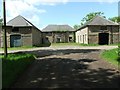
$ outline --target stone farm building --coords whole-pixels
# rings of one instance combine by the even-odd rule
[[[76,43],[91,44],[98,44],[102,45],[107,44],[113,44],[118,43],[119,33],[119,26],[118,24],[104,18],[100,16],[97,16],[95,17],[91,20],[86,23],[82,26],[76,31]]]
[[[23,17],[19,15],[19,16],[16,17],[11,20],[7,23],[7,26],[11,26],[11,28],[7,29],[7,47],[11,47],[26,46],[38,46],[40,45],[42,41],[41,41],[42,39],[41,34],[42,34],[40,30],[27,20]],[[3,30],[1,30],[1,47],[3,47]]]
[[[67,25],[49,25],[42,30],[43,34],[42,36],[43,38],[43,43],[53,43],[66,42],[66,43],[69,42],[75,42],[75,31],[71,26]]]

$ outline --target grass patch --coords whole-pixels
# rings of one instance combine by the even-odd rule
[[[118,66],[118,48],[110,50],[108,50],[104,51],[101,55],[103,58],[112,64],[116,66]]]
[[[104,46],[104,45],[99,45],[99,44],[80,44],[80,43],[52,43],[51,46]],[[111,44],[107,46],[116,46],[117,44]],[[106,46],[106,45],[105,46]]]
[[[67,45],[72,46],[80,46],[80,44],[76,43],[52,43],[51,46],[69,46]]]
[[[98,44],[80,44],[80,46],[101,46]]]
[[[11,50],[22,50],[27,49],[38,48],[35,46],[24,46],[20,47],[9,47],[6,49]],[[4,48],[0,48],[1,51],[5,49]]]
[[[21,54],[18,53],[16,54],[8,54],[8,57],[6,58],[2,57],[2,87],[5,88],[9,88],[15,81],[25,70],[28,66],[29,65],[35,60],[34,56],[31,54],[19,53]]]

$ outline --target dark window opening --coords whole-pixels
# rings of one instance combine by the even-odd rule
[[[57,37],[57,43],[60,43],[61,42],[61,38],[59,37]]]
[[[12,32],[19,32],[19,28],[18,27],[14,27],[12,30]]]
[[[69,36],[69,41],[72,42],[73,41],[71,36],[70,38]]]
[[[83,34],[83,45],[84,43],[84,39],[85,39]]]

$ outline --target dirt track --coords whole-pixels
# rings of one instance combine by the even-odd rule
[[[118,82],[118,73],[116,73],[117,69],[117,67],[115,67],[109,63],[104,60],[101,59],[100,54],[103,50],[95,49],[64,49],[56,50],[51,49],[47,50],[43,50],[29,51],[27,52],[37,54],[37,58],[35,61],[28,69],[16,82],[12,87],[13,88],[117,88],[119,83]]]

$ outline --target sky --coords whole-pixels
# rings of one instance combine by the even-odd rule
[[[6,0],[6,18],[7,22],[17,16],[20,15],[24,17],[32,23],[41,30],[47,26],[47,25],[52,24],[67,24],[73,27],[76,24],[80,24],[83,17],[84,18],[88,13],[95,12],[104,12],[104,16],[106,16],[106,18],[115,17],[113,16],[118,16],[118,1],[120,0]],[[1,8],[0,12],[0,16],[3,17],[3,9]],[[0,5],[2,8],[2,0],[0,1]]]

